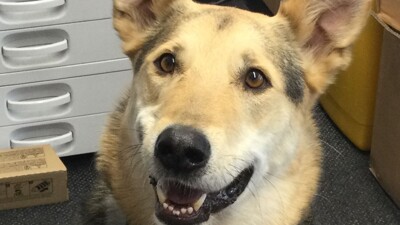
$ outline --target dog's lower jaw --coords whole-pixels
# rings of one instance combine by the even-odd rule
[[[283,173],[277,177],[271,176],[266,179],[252,181],[250,185],[237,201],[220,212],[215,214],[211,214],[208,221],[201,223],[203,225],[226,225],[224,224],[235,225],[249,224],[262,225],[277,224],[277,221],[282,221],[281,224],[290,225],[297,225],[300,221],[304,213],[308,208],[317,189],[318,180],[320,171],[320,148],[312,148],[304,147],[299,150],[290,167]],[[143,175],[136,174],[135,178],[136,182],[132,185],[128,185],[126,179],[129,174],[121,174],[121,177],[105,177],[108,179],[107,183],[111,184],[112,192],[127,219],[129,225],[145,225],[149,224],[166,225],[156,218],[154,205],[156,200],[154,192],[148,182],[148,177]],[[119,171],[124,168],[117,164],[109,164],[107,169],[115,169]],[[304,176],[307,176],[308,183],[304,182]],[[252,182],[257,182],[256,188]],[[290,210],[290,214],[285,212]]]
[[[282,222],[278,224],[293,225],[297,225],[304,216],[303,215],[309,206],[317,189],[318,179],[320,171],[319,166],[319,151],[313,151],[305,150],[299,152],[292,167],[285,173],[278,177],[271,176],[261,184],[262,188],[255,189],[252,183],[235,203],[216,214],[211,214],[209,219],[200,225],[236,225],[249,224],[262,225],[277,224],[277,220]],[[129,225],[145,225],[149,224],[166,225],[157,218],[154,206],[155,198],[154,193],[151,187],[144,189],[142,193],[137,193],[138,188],[143,188],[143,182],[139,182],[138,186],[125,189],[126,190],[113,191],[114,196],[122,210],[126,216]],[[304,173],[309,177],[312,182],[308,183],[304,183]],[[305,165],[306,158],[308,164]],[[280,194],[285,192],[285,196]],[[285,212],[290,210],[290,214]]]
[[[192,225],[207,222],[212,214],[218,213],[233,204],[241,196],[243,192],[247,190],[248,185],[254,174],[254,166],[250,166],[244,170],[229,184],[223,188],[217,191],[208,193],[176,181],[170,180],[161,180],[157,181],[154,177],[150,177],[150,183],[154,188],[155,193],[157,197],[157,202],[155,203],[156,215],[159,219],[167,224],[176,225]]]
[[[200,224],[204,225],[225,224],[234,225],[249,224],[264,225],[275,224],[298,225],[306,215],[317,189],[320,172],[320,149],[315,147],[311,150],[307,147],[300,149],[294,160],[292,165],[284,172],[277,176],[265,176],[264,180],[257,184],[257,187],[252,183],[235,203],[227,207],[218,213],[210,215],[210,219]],[[304,183],[304,174],[309,182]],[[165,224],[160,222],[160,224],[165,225]]]

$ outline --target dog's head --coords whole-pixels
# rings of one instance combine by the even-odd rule
[[[280,174],[295,156],[299,146],[307,144],[307,127],[310,122],[310,111],[318,97],[333,80],[336,73],[347,66],[351,58],[350,47],[364,24],[369,5],[368,0],[283,0],[279,14],[272,17],[233,8],[199,4],[186,0],[114,0],[114,25],[123,42],[123,49],[133,62],[134,78],[127,109],[124,116],[129,145],[139,144],[139,151],[123,155],[127,161],[140,158],[140,163],[145,172],[144,176],[150,176],[157,193],[156,216],[166,224],[196,224],[209,220],[211,215],[225,209],[237,200],[243,201],[251,188],[257,189],[261,185],[266,174]],[[131,173],[136,173],[133,165]]]

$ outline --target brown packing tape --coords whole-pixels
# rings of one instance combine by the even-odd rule
[[[378,12],[378,17],[386,23],[393,27],[394,28],[400,31],[400,21],[399,21],[396,19],[385,13],[381,12],[379,14]]]
[[[51,146],[46,145],[44,146],[40,146],[30,147],[11,149],[0,150],[0,169],[3,168],[0,172],[0,179],[11,176],[22,176],[28,174],[43,173],[51,171],[66,171],[65,167]],[[6,170],[11,170],[7,173]],[[13,167],[16,170],[12,170]]]
[[[397,38],[400,38],[400,31],[397,31],[390,26],[383,20],[380,18],[379,14],[373,13],[372,12],[372,17],[373,15],[375,19],[382,25],[385,30]]]
[[[386,23],[395,29],[400,30],[400,1],[398,0],[377,0],[377,13],[379,18]]]
[[[41,148],[30,148],[25,150],[23,151],[25,152],[13,151],[9,151],[1,152],[0,150],[0,163],[7,161],[13,161],[30,158],[35,158],[44,157],[44,150]]]

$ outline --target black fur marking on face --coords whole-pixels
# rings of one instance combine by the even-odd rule
[[[276,59],[273,60],[278,65],[285,77],[286,85],[285,90],[287,95],[292,102],[296,104],[300,103],[303,99],[304,95],[305,81],[305,77],[304,72],[300,65],[300,60],[299,55],[292,49],[294,48],[292,43],[295,42],[292,32],[289,27],[283,24],[275,24],[271,29],[279,39],[279,40],[273,48],[273,51],[271,48],[267,48],[267,51],[272,52]]]
[[[138,123],[136,130],[138,138],[140,143],[143,143],[144,138],[144,134],[143,127],[141,123]]]
[[[138,73],[144,63],[144,60],[149,53],[155,48],[164,42],[168,40],[168,39],[175,30],[174,27],[173,29],[175,23],[168,22],[170,23],[161,23],[164,25],[161,25],[157,32],[154,32],[154,35],[150,36],[146,42],[144,43],[146,43],[142,48],[139,53],[136,59],[134,66],[134,73]]]
[[[268,55],[271,55],[275,58],[271,58],[272,62],[277,65],[281,72],[282,72],[285,83],[285,93],[290,100],[291,101],[296,104],[301,103],[304,97],[305,81],[305,77],[304,72],[300,65],[300,61],[297,57],[295,52],[291,50],[287,47],[288,43],[287,42],[283,42],[279,44],[284,47],[279,48],[274,46],[275,47],[267,47]]]
[[[218,16],[217,21],[218,19],[217,26],[217,30],[220,31],[221,31],[227,28],[228,27],[233,23],[233,17],[229,15],[224,15],[222,16]]]
[[[286,83],[285,91],[287,95],[292,102],[296,104],[302,102],[304,95],[305,82],[304,81],[304,73],[300,66],[299,66],[297,61],[293,55],[294,54],[290,54],[286,55],[282,55],[281,59],[280,67],[284,75],[286,80],[285,85]]]
[[[280,69],[284,77],[285,81],[285,93],[292,102],[296,104],[302,102],[304,96],[305,80],[305,76],[301,66],[299,57],[294,49],[293,45],[294,39],[292,36],[291,31],[288,27],[278,24],[276,24],[268,29],[262,24],[255,20],[251,20],[254,28],[257,31],[263,36],[264,40],[264,44],[265,54]],[[273,35],[276,37],[271,39],[271,35]],[[268,33],[265,31],[270,31]]]

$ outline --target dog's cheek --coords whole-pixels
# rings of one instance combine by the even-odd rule
[[[144,130],[143,126],[139,120],[135,125],[135,133],[139,143],[137,143],[141,145],[143,143],[144,137],[144,132],[143,128]]]
[[[258,114],[262,116],[257,119],[258,123],[253,123],[252,132],[247,132],[248,140],[247,147],[249,150],[244,149],[243,151],[248,151],[253,155],[257,168],[264,173],[274,173],[281,169],[285,168],[287,163],[294,157],[298,144],[299,139],[298,134],[297,111],[299,111],[296,105],[288,100],[285,96],[275,96],[274,105],[264,104],[264,108],[260,108],[261,113]],[[248,118],[249,122],[255,118]]]
[[[150,65],[151,64],[147,63],[143,66],[143,71],[145,71],[146,72],[141,72],[137,74],[135,74],[133,82],[134,84],[133,88],[135,92],[138,97],[136,101],[136,107],[137,109],[141,109],[146,107],[146,105],[153,105],[157,103],[159,99],[160,89],[162,85],[162,79],[161,81],[159,77],[157,80],[157,76],[150,72]]]
[[[147,155],[151,154],[153,150],[153,144],[156,137],[154,134],[153,129],[155,125],[156,119],[155,112],[156,114],[157,107],[141,106],[135,106],[140,109],[138,112],[135,122],[134,127],[135,127],[134,132],[136,135],[138,143],[136,144],[140,145],[144,154]]]
[[[209,128],[205,133],[209,138],[212,148],[212,154],[205,174],[203,178],[205,184],[207,184],[207,188],[211,188],[215,190],[221,189],[231,182],[233,178],[237,176],[242,171],[255,163],[256,159],[255,158],[256,155],[254,151],[254,137],[255,131],[246,126],[238,121],[236,123],[236,131],[228,131],[224,128]]]

